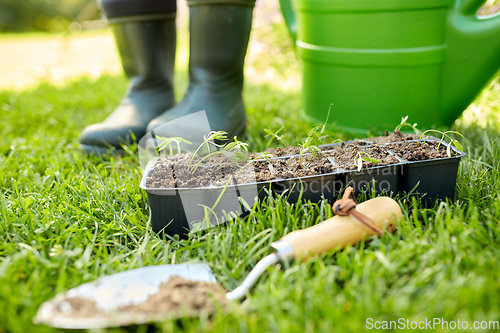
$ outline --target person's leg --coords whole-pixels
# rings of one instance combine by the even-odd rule
[[[171,136],[167,133],[162,133],[160,125],[179,117],[199,111],[205,110],[212,130],[222,130],[228,132],[229,139],[243,134],[246,123],[246,115],[242,97],[244,60],[250,35],[254,0],[187,0],[190,8],[190,54],[189,69],[190,79],[188,89],[181,103],[154,119],[148,126],[148,131],[155,129],[156,135]]]
[[[125,97],[117,109],[102,122],[86,127],[80,137],[81,147],[88,153],[102,154],[110,147],[120,148],[120,144],[132,142],[132,132],[138,141],[145,135],[147,126],[150,121],[175,104],[173,85],[173,76],[175,56],[176,38],[175,14],[176,8],[175,0],[102,0],[101,4],[111,26],[125,73],[130,81],[129,87]]]

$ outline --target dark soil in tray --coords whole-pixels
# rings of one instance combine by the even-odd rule
[[[181,155],[166,156],[158,157],[147,178],[146,186],[152,188],[188,188],[218,186],[233,185],[237,183],[255,183],[255,174],[252,169],[251,165],[247,167],[241,167],[229,161],[231,160],[217,157],[214,159],[208,159],[202,162],[195,172],[188,171],[192,154],[179,154]],[[191,164],[191,168],[200,161],[200,157],[196,156]]]
[[[300,148],[296,147],[289,147],[283,148],[277,147],[279,148],[269,148],[264,151],[270,153],[274,157],[285,157],[295,155],[300,155]],[[361,140],[351,140],[353,141],[334,143],[330,144],[326,144],[318,147],[323,151],[332,149],[332,146],[340,146],[342,147],[347,145],[364,146],[370,145],[373,142]],[[249,155],[253,158],[257,158],[261,153],[258,153]]]
[[[367,168],[372,167],[396,164],[399,162],[397,158],[391,154],[386,146],[377,145],[373,145],[369,147],[363,148],[353,145],[348,145],[350,146],[341,147],[325,152],[324,155],[332,157],[339,167],[345,170],[356,170],[357,167],[355,158],[358,152],[365,152],[373,159],[379,160],[381,163],[375,163],[363,161],[363,168]]]
[[[405,161],[420,161],[432,159],[448,158],[449,157],[446,151],[447,147],[442,141],[440,145],[438,141],[421,141],[420,143],[416,142],[398,143],[389,144],[388,146],[390,150],[391,150]],[[451,148],[451,156],[455,156],[457,154]]]
[[[373,142],[361,140],[351,140],[353,141],[342,142],[324,145],[320,147],[323,151],[330,150],[334,148],[332,147],[337,147],[356,146],[367,146],[373,143]]]
[[[300,148],[296,147],[289,147],[283,148],[277,147],[279,148],[270,148],[266,149],[266,152],[268,152],[274,156],[272,157],[280,157],[287,156],[298,155],[300,152]],[[258,153],[257,155],[254,156],[258,156]]]
[[[252,183],[277,179],[285,179],[325,174],[337,171],[338,167],[329,162],[325,156],[318,156],[315,158],[311,155],[302,155],[302,167],[299,161],[299,157],[295,157],[271,160],[273,173],[267,161],[257,161],[253,162],[253,170],[251,163],[243,168],[233,163],[226,162],[220,164],[208,161],[201,164],[193,174],[187,170],[192,154],[181,155],[164,156],[157,159],[147,178],[146,186],[150,188],[186,188],[220,186],[239,184]],[[195,157],[191,165],[195,164],[199,161],[199,157]]]
[[[389,134],[390,133],[386,131],[386,136],[374,137],[367,139],[368,141],[372,141],[372,142],[381,144],[397,142],[404,141],[417,140],[419,139],[419,135],[413,134],[403,134],[400,130],[396,130]],[[425,139],[428,136],[424,136]]]
[[[287,179],[325,174],[343,170],[357,170],[357,164],[355,158],[358,152],[365,152],[373,159],[379,160],[379,163],[363,161],[363,168],[367,168],[397,164],[399,161],[395,154],[405,161],[417,161],[444,158],[448,157],[445,144],[441,143],[438,151],[439,141],[421,141],[420,145],[414,141],[410,142],[406,141],[383,144],[372,144],[368,147],[359,146],[368,142],[359,140],[352,144],[350,142],[332,146],[315,157],[311,154],[303,155],[301,164],[298,156],[282,157],[290,153],[299,152],[299,148],[293,147],[273,150],[273,156],[279,156],[283,158],[267,159],[273,164],[271,169],[267,160],[255,160],[251,162],[246,162],[245,167],[232,163],[230,159],[219,155],[214,158],[204,160],[193,174],[188,169],[192,154],[182,154],[157,158],[147,177],[146,184],[147,188],[200,188],[260,182],[269,181],[277,179]],[[396,131],[386,137],[369,139],[374,141],[395,140],[407,140],[414,137],[413,135],[403,135],[400,131]],[[201,160],[196,155],[191,163],[191,168]],[[260,154],[250,154],[251,159],[257,159]],[[337,165],[331,163],[327,157],[332,157]]]
[[[275,179],[285,179],[318,175],[334,172],[338,170],[338,167],[329,162],[326,157],[317,155],[316,158],[311,155],[306,155],[301,158],[302,163],[302,167],[298,156],[290,157],[292,158],[272,160],[272,168],[269,167],[269,163],[266,161],[259,161],[255,163],[256,180],[259,182],[263,181],[267,181]],[[275,172],[274,173],[270,171],[271,169]]]

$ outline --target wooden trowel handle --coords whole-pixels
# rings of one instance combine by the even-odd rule
[[[370,236],[375,235],[375,232],[352,216],[335,216],[327,220],[316,225],[303,230],[294,231],[281,238],[293,247],[295,258],[306,258],[311,254],[320,254],[334,248],[344,248],[349,244],[353,245]],[[394,200],[388,197],[378,197],[357,205],[355,209],[373,220],[376,227],[382,230],[384,229],[395,230],[396,226],[396,220],[400,219],[402,215],[401,209],[398,203]]]

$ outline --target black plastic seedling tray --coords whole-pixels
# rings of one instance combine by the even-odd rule
[[[339,180],[342,188],[349,186],[353,187],[355,195],[368,191],[373,191],[378,194],[392,194],[397,192],[399,188],[399,184],[400,174],[402,170],[402,159],[390,152],[400,162],[388,165],[364,168],[359,171],[355,170],[339,170],[340,175]],[[344,143],[347,144],[355,144],[361,141],[362,145],[358,148],[367,148],[374,142],[369,142],[365,140],[355,140]],[[333,144],[320,146],[325,153],[329,148],[333,149],[339,146],[339,144]],[[332,164],[336,164],[334,160],[332,160]]]
[[[247,210],[241,199],[252,205],[261,188],[265,186],[265,183],[257,184],[239,184],[235,185],[191,188],[150,188],[146,186],[147,177],[151,170],[150,163],[147,167],[141,182],[140,187],[146,190],[150,207],[150,221],[152,229],[156,232],[163,232],[171,236],[176,235],[185,236],[190,230],[194,228],[193,224],[201,222],[207,213],[206,208],[210,208],[209,214],[212,214],[212,223],[215,225],[223,223],[230,218],[225,212],[231,212],[240,216],[246,214]]]
[[[286,197],[288,202],[295,203],[300,200],[318,202],[324,198],[328,200],[333,200],[341,189],[341,185],[340,172],[335,172],[322,175],[309,176],[305,177],[279,180],[281,179],[275,180],[271,182],[271,189],[273,193]]]
[[[282,194],[289,202],[294,203],[303,200],[317,202],[324,198],[331,201],[335,199],[342,186],[340,172],[327,174],[288,179],[276,179],[269,181],[246,184],[230,185],[226,187],[186,188],[164,189],[146,187],[147,176],[151,170],[149,166],[145,171],[140,187],[146,190],[150,207],[150,221],[152,228],[155,232],[163,232],[171,236],[176,235],[184,236],[194,228],[192,224],[203,218],[205,214],[205,207],[214,207],[215,203],[219,202],[217,206],[218,220],[222,223],[236,216],[242,216],[248,213],[247,207],[253,205],[256,196],[260,202],[269,194]],[[235,210],[234,200],[237,197],[240,203],[239,210]],[[232,207],[224,207],[223,202],[233,202]],[[231,216],[224,215],[228,210],[232,212]],[[222,194],[222,200],[218,199]],[[241,202],[246,202],[248,206]]]
[[[436,200],[442,200],[449,199],[453,200],[455,191],[459,166],[461,158],[466,154],[452,146],[451,148],[454,152],[454,156],[445,158],[420,161],[402,161],[402,171],[399,178],[399,191],[409,193],[415,189],[415,192],[424,195],[422,199],[422,204],[426,207],[432,206]],[[422,141],[439,141],[439,139],[425,139]],[[442,144],[447,147],[449,145],[443,142]]]
[[[367,191],[374,191],[378,194],[385,194],[387,195],[396,193],[399,188],[399,182],[401,171],[401,163],[396,164],[363,169],[360,171],[345,171],[342,180],[343,187],[352,186],[354,190],[354,194],[357,195]]]
[[[270,181],[247,184],[230,185],[225,187],[185,188],[164,189],[160,188],[147,188],[146,182],[150,169],[151,162],[144,172],[140,187],[146,190],[150,207],[150,221],[152,228],[155,232],[163,232],[171,236],[176,235],[183,237],[193,228],[193,224],[201,221],[207,212],[205,207],[213,207],[221,195],[228,200],[219,200],[217,207],[217,217],[212,216],[215,221],[214,225],[223,223],[237,216],[242,216],[248,214],[248,207],[253,205],[256,197],[261,201],[269,194],[281,194],[291,203],[295,203],[299,200],[317,202],[323,199],[333,202],[337,197],[340,191],[348,185],[353,186],[356,195],[365,191],[373,191],[378,194],[385,194],[390,195],[399,192],[409,192],[415,189],[417,193],[425,194],[423,204],[427,206],[432,204],[436,199],[452,199],[454,195],[459,164],[464,153],[452,147],[455,154],[453,157],[413,162],[403,161],[399,156],[395,155],[399,162],[395,164],[365,168],[360,171],[340,169],[332,173],[287,179],[275,179]],[[324,145],[322,149],[335,148],[340,144]],[[233,213],[227,215],[228,210]],[[366,142],[368,140],[356,140]]]

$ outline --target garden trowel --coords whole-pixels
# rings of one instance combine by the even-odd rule
[[[213,273],[207,264],[194,263],[152,266],[135,269],[111,275],[76,287],[42,304],[33,322],[60,328],[73,329],[86,329],[132,325],[164,320],[173,318],[172,314],[166,313],[161,315],[144,313],[132,313],[120,310],[125,307],[140,304],[159,291],[160,285],[174,276],[195,281],[217,282]],[[228,300],[239,300],[244,298],[263,272],[270,266],[286,260],[295,259],[303,260],[311,255],[320,254],[335,248],[340,249],[350,244],[359,243],[362,239],[381,234],[384,229],[394,230],[398,219],[403,215],[397,202],[387,197],[379,197],[367,201],[354,207],[349,205],[345,210],[355,212],[354,214],[348,213],[344,216],[337,215],[323,222],[309,228],[292,232],[271,245],[276,251],[259,261],[240,286],[225,295]],[[92,301],[102,314],[87,314],[79,309],[75,309],[65,300],[69,298],[78,298]],[[339,214],[338,209],[334,206],[334,210]],[[372,221],[367,225],[366,220]]]

